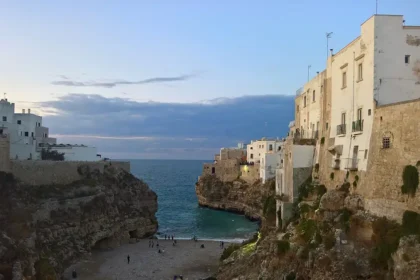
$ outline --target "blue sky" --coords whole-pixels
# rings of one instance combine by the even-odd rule
[[[329,45],[337,51],[359,35],[361,23],[375,13],[375,0],[334,1],[330,0],[274,1],[96,1],[8,1],[0,0],[0,62],[0,89],[20,107],[30,107],[42,114],[52,133],[59,134],[63,142],[88,142],[97,146],[103,153],[118,157],[177,158],[207,158],[221,146],[233,146],[237,140],[246,141],[264,136],[284,136],[287,130],[287,124],[293,117],[293,93],[307,80],[307,66],[311,65],[311,76],[324,69],[326,54],[325,32],[334,32]],[[379,0],[379,14],[404,14],[407,25],[419,25],[420,2],[413,0]],[[108,118],[108,130],[96,124],[98,113],[106,117],[106,112],[94,106],[99,100],[107,104],[107,108],[118,120],[127,119],[126,126],[121,121],[116,128],[112,119]],[[190,110],[189,131],[186,126],[181,130],[172,113],[165,122],[164,115],[169,109],[185,117],[185,111]],[[204,117],[217,113],[226,117],[205,124],[213,127],[205,131],[199,129]],[[272,98],[279,107],[267,109],[268,98]],[[192,138],[208,139],[197,144],[182,140]],[[122,104],[129,104],[130,110],[114,112]],[[154,103],[153,111],[145,111],[145,105]],[[160,152],[152,147],[165,144],[165,149]],[[242,114],[242,122],[229,114]],[[79,101],[87,111],[78,112]],[[201,109],[203,103],[207,105],[211,112]],[[161,130],[152,129],[157,125],[166,128]],[[153,115],[160,116],[158,125]],[[226,135],[227,128],[232,128],[231,134]],[[96,111],[88,112],[91,105]]]

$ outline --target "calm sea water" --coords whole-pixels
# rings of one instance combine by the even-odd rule
[[[179,238],[190,238],[195,235],[199,238],[208,239],[221,239],[226,240],[247,238],[253,235],[258,229],[258,224],[248,220],[243,216],[221,211],[213,210],[199,207],[195,191],[195,184],[202,170],[202,164],[207,161],[187,160],[130,160],[131,164],[131,172],[137,177],[145,181],[158,195],[158,208],[157,217],[159,224],[159,234],[172,234]]]

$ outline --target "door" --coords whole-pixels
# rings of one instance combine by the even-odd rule
[[[351,168],[357,168],[358,154],[358,146],[354,146],[353,151],[352,165]]]

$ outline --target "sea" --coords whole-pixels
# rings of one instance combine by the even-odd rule
[[[158,197],[158,211],[156,215],[159,223],[158,233],[158,237],[164,236],[165,234],[172,235],[179,239],[191,239],[194,235],[201,239],[233,241],[240,241],[251,237],[258,229],[258,223],[249,221],[245,216],[222,211],[199,207],[197,198],[195,192],[195,184],[201,174],[203,164],[210,161],[200,160],[130,160],[131,166],[131,172],[137,177],[141,179],[148,184],[151,189],[157,193]]]

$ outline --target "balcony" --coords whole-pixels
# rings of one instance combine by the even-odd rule
[[[341,125],[337,125],[337,134],[335,135],[345,135],[346,133],[346,124],[339,124]]]
[[[352,126],[352,133],[359,133],[363,132],[363,120],[356,120],[358,121],[353,121]]]

